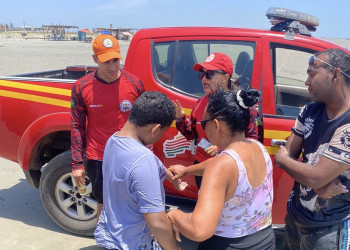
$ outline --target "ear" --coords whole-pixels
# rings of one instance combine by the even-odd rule
[[[159,124],[154,124],[151,130],[151,135],[154,136],[158,134],[161,128],[161,125]]]
[[[221,127],[221,126],[218,120],[216,119],[213,120],[215,129],[217,132]]]
[[[340,77],[341,76],[342,76],[341,70],[338,68],[337,67],[334,71],[334,78],[333,76],[334,80]]]
[[[94,53],[92,56],[95,63],[98,63],[99,62],[97,57]]]

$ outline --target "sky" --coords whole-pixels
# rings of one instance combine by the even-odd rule
[[[14,1],[8,0],[1,0],[1,7],[0,24],[12,24],[16,27],[30,26],[39,27],[43,25],[68,25],[91,29],[96,28],[109,28],[111,24],[113,28],[127,28],[136,29],[156,27],[195,26],[203,26],[234,27],[268,29],[272,26],[265,15],[268,7],[280,7],[303,12],[318,17],[320,24],[313,36],[325,38],[350,38],[350,28],[346,26],[350,23],[350,0],[238,0],[120,0],[18,0]]]

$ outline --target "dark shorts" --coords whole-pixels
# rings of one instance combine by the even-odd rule
[[[316,250],[321,249],[331,249],[333,250],[348,249],[350,242],[349,231],[350,225],[349,226],[350,221],[344,221],[337,224],[323,227],[316,227],[311,230],[307,231],[297,228],[292,218],[287,214],[285,219],[286,223],[285,231],[283,241],[283,249],[291,249],[295,250],[302,249],[312,249]]]
[[[87,160],[86,165],[86,173],[89,178],[92,185],[92,193],[94,197],[98,203],[103,204],[103,185],[102,166],[102,161],[94,160]]]
[[[229,249],[264,250],[275,250],[275,238],[273,230],[271,226],[268,227],[253,234],[237,238],[227,238],[214,235],[210,238],[205,241],[201,242],[198,247],[198,250],[214,250],[212,249],[219,250]]]

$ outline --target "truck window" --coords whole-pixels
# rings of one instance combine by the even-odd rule
[[[200,62],[204,62],[208,55],[215,52],[219,52],[227,54],[232,59],[234,68],[232,79],[238,84],[245,88],[250,87],[250,83],[254,61],[255,49],[255,42],[231,41],[216,41],[207,40],[197,41],[187,41],[157,42],[153,43],[153,50],[152,65],[155,78],[159,83],[170,87],[177,91],[194,96],[199,97],[204,95],[202,85],[197,72],[193,70],[193,64]]]
[[[305,82],[307,78],[307,73],[308,61],[313,52],[314,51],[302,51],[289,48],[284,48],[272,47],[272,58],[274,77],[274,88],[275,94],[276,114],[279,115],[297,117],[302,107],[310,101],[309,94]]]

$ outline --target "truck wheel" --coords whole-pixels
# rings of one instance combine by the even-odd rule
[[[86,179],[86,193],[80,194],[71,173],[72,165],[71,151],[65,151],[52,159],[44,168],[40,182],[40,192],[43,205],[49,215],[56,224],[62,228],[72,233],[84,236],[92,236],[96,226],[97,218],[96,220],[97,203],[92,194],[92,187],[87,176]]]

